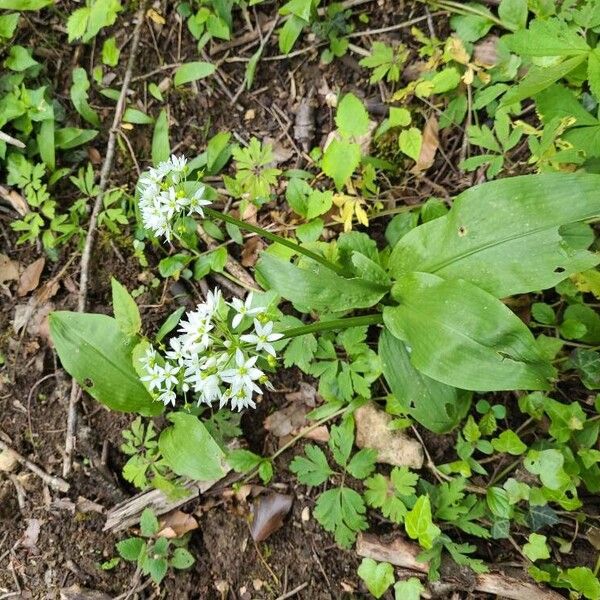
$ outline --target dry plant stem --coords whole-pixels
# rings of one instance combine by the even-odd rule
[[[14,450],[0,439],[0,450],[6,451],[12,453],[18,461],[21,464],[41,479],[50,487],[58,491],[64,492],[66,493],[70,487],[69,483],[58,477],[50,475],[33,463]]]
[[[375,535],[369,534],[359,534],[356,546],[356,551],[359,556],[387,562],[400,567],[426,575],[429,571],[429,564],[416,559],[422,550],[419,546],[400,537],[396,537],[387,542]],[[472,590],[516,600],[564,600],[563,596],[552,590],[538,586],[532,579],[511,576],[505,573],[486,573],[474,575]]]
[[[6,143],[22,149],[26,147],[24,143],[17,139],[1,131],[0,132],[0,141],[4,141]]]
[[[106,153],[100,175],[99,191],[96,197],[90,217],[87,234],[81,260],[81,266],[77,312],[84,312],[86,305],[90,263],[92,250],[96,231],[98,217],[113,164],[117,137],[125,107],[127,93],[131,79],[141,32],[141,28],[145,19],[144,15],[146,2],[142,3],[136,14],[136,23],[133,35],[128,63],[116,108],[108,140]],[[75,441],[76,419],[76,403],[80,393],[78,383],[73,379],[70,395],[67,422],[67,427],[64,458],[63,463],[63,477],[67,477],[70,473],[72,464],[72,457]]]

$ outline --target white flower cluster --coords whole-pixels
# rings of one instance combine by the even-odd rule
[[[273,343],[282,338],[282,334],[273,332],[273,324],[266,316],[266,308],[253,306],[253,296],[251,292],[244,301],[236,298],[230,304],[224,301],[219,290],[209,293],[206,302],[197,306],[195,311],[189,312],[181,323],[180,334],[170,340],[170,348],[163,357],[153,347],[149,348],[141,361],[146,373],[141,379],[156,398],[166,404],[175,404],[178,392],[184,395],[192,394],[197,402],[211,404],[218,400],[220,409],[230,402],[231,409],[254,408],[253,393],[262,394],[259,384],[270,387],[267,375],[255,365],[259,359],[264,360],[270,367],[276,364],[276,353]]]
[[[194,213],[204,216],[202,207],[211,203],[204,198],[205,188],[202,184],[192,195],[186,192],[185,179],[187,172],[187,158],[173,155],[170,159],[161,163],[155,168],[151,168],[141,175],[138,184],[140,195],[139,206],[144,227],[154,233],[157,237],[164,236],[169,242],[173,233],[173,225],[177,219],[185,214],[190,216]]]

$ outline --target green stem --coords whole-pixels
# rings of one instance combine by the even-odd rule
[[[311,324],[289,329],[283,332],[285,338],[292,338],[312,333],[337,329],[345,329],[351,327],[355,327],[375,324],[379,324],[383,322],[383,315],[380,313],[367,315],[322,321],[316,322]]]
[[[444,9],[450,12],[463,15],[471,15],[480,17],[488,20],[509,31],[515,31],[515,28],[510,26],[506,23],[496,17],[474,7],[466,5],[450,0],[419,0],[423,2],[430,4],[439,9]]]
[[[206,214],[216,219],[220,219],[238,227],[238,228],[252,232],[273,242],[278,243],[291,249],[298,253],[314,260],[329,269],[339,274],[343,273],[343,268],[332,263],[322,256],[303,247],[288,239],[268,231],[262,228],[238,219],[228,214],[209,208],[202,208]]]

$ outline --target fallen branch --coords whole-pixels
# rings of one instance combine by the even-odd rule
[[[144,14],[146,2],[142,3],[136,14],[137,20],[133,34],[130,54],[109,135],[106,153],[100,174],[99,191],[96,197],[91,214],[81,262],[77,312],[84,312],[86,305],[90,263],[92,250],[95,238],[98,216],[100,212],[104,195],[112,168],[114,159],[116,140],[125,108],[126,98],[130,83],[140,38],[141,28],[145,18]],[[80,392],[77,382],[73,379],[70,394],[67,421],[67,427],[63,465],[63,477],[67,477],[71,471],[72,459],[75,443],[76,417],[76,405]]]
[[[4,141],[6,143],[22,149],[23,149],[27,146],[24,143],[17,139],[5,133],[0,130],[0,141]]]
[[[159,516],[177,508],[196,498],[223,479],[201,482],[190,482],[183,485],[190,492],[181,498],[171,499],[161,491],[156,489],[141,493],[127,500],[116,505],[107,512],[107,519],[102,531],[120,531],[139,523],[140,516],[144,509],[151,508],[155,515]],[[224,465],[227,472],[229,467]]]
[[[17,461],[41,479],[50,487],[58,491],[64,492],[66,493],[70,487],[69,483],[59,477],[50,475],[35,464],[17,452],[5,443],[0,440],[0,449],[7,452],[11,453]]]
[[[398,536],[394,538],[389,542],[384,542],[378,536],[370,534],[359,534],[356,549],[359,556],[387,562],[393,565],[427,575],[429,571],[428,563],[418,561],[417,557],[421,552],[420,547]],[[564,600],[563,596],[552,590],[537,585],[533,580],[522,577],[515,577],[502,573],[486,573],[482,574],[474,574],[472,590],[516,600]],[[451,584],[451,581],[445,581],[441,584]]]

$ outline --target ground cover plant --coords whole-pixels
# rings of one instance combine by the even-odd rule
[[[597,142],[600,107],[600,6],[593,0],[505,0],[485,2],[354,0],[135,2],[0,0],[0,193],[2,324],[0,339],[0,489],[4,530],[0,591],[7,597],[52,592],[65,597],[336,598],[350,596],[405,599],[424,597],[600,598],[597,494],[600,490],[600,329],[599,302],[600,147]]]

